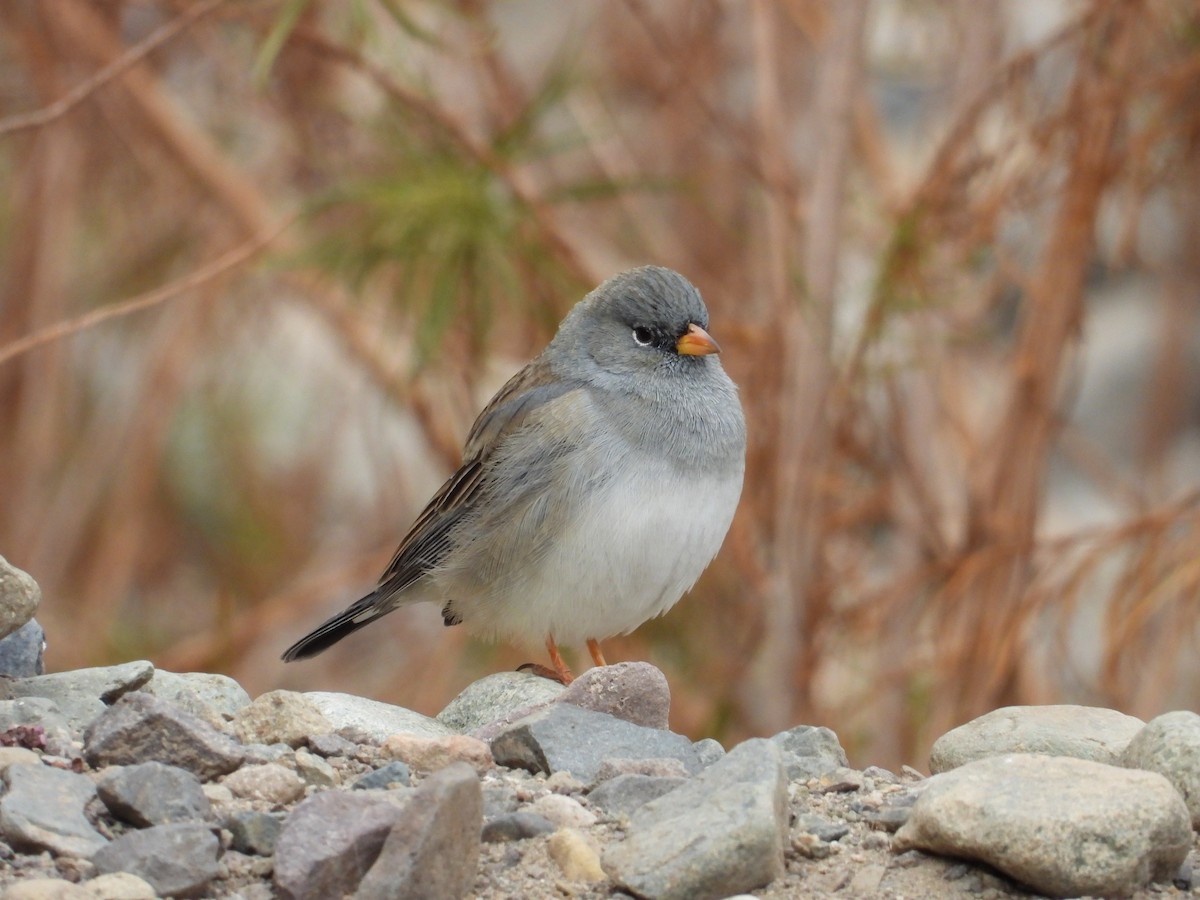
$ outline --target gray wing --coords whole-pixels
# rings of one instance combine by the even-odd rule
[[[527,503],[530,496],[545,494],[554,470],[538,460],[562,458],[578,441],[572,429],[547,429],[547,437],[537,441],[509,442],[511,436],[548,413],[551,418],[562,418],[558,406],[568,421],[584,390],[583,385],[553,378],[539,358],[516,374],[498,393],[475,421],[465,445],[463,465],[447,480],[426,506],[401,542],[375,589],[301,639],[282,655],[286,661],[311,657],[405,602],[404,593],[426,574],[442,566],[456,546],[455,529],[465,518],[506,517],[506,511],[495,509],[495,505]],[[449,609],[443,611],[449,625],[457,621]]]

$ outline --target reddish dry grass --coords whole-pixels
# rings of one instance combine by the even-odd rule
[[[747,409],[752,437],[744,502],[725,550],[692,597],[667,618],[612,643],[609,659],[650,658],[669,671],[679,729],[731,739],[810,721],[833,725],[862,761],[921,764],[932,735],[999,704],[1062,700],[1108,704],[1142,716],[1196,701],[1194,659],[1200,563],[1197,493],[1171,469],[1171,455],[1194,429],[1200,182],[1197,178],[1200,64],[1196,8],[1183,2],[1089,2],[1042,39],[1017,39],[1013,4],[961,2],[925,8],[847,2],[582,4],[566,15],[532,3],[387,4],[44,0],[0,6],[0,160],[10,185],[0,227],[0,552],[41,581],[54,668],[148,656],[166,668],[226,670],[257,691],[280,685],[352,689],[432,712],[471,678],[524,661],[524,650],[471,644],[425,609],[398,614],[319,662],[282,670],[280,649],[374,579],[407,521],[455,461],[462,435],[501,373],[536,351],[569,303],[615,269],[650,260],[676,267],[700,285]],[[1099,290],[1133,277],[1158,325],[1140,396],[1114,400],[1113,417],[1137,428],[1131,455],[1096,440],[1069,415]],[[1052,534],[1045,523],[1051,465],[1107,499],[1106,522]],[[888,122],[879,95],[893,71],[925,92],[909,131]],[[1172,239],[1153,238],[1153,216],[1169,221]]]

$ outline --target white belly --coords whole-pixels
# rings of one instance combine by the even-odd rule
[[[458,599],[456,606],[462,610],[464,623],[471,631],[537,641],[550,634],[561,643],[576,644],[590,638],[601,639],[630,631],[673,606],[694,583],[718,551],[730,525],[742,489],[741,471],[724,479],[701,476],[688,480],[685,489],[665,487],[666,472],[649,474],[632,484],[604,490],[556,538],[536,565],[524,566],[520,574],[492,586],[485,596]]]

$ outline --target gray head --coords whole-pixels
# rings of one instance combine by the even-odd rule
[[[589,361],[600,370],[597,374],[675,377],[721,368],[713,356],[720,348],[707,333],[708,313],[697,289],[684,276],[664,267],[648,266],[633,269],[610,278],[584,298],[564,320],[552,344],[556,353],[566,353],[578,360]]]

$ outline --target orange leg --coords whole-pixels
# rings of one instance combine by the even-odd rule
[[[558,680],[565,685],[570,683],[574,680],[574,676],[561,655],[559,651],[552,635],[546,637],[546,647],[548,652]]]
[[[598,641],[592,637],[587,640],[587,647],[596,666],[601,667],[606,666],[607,664]]]

